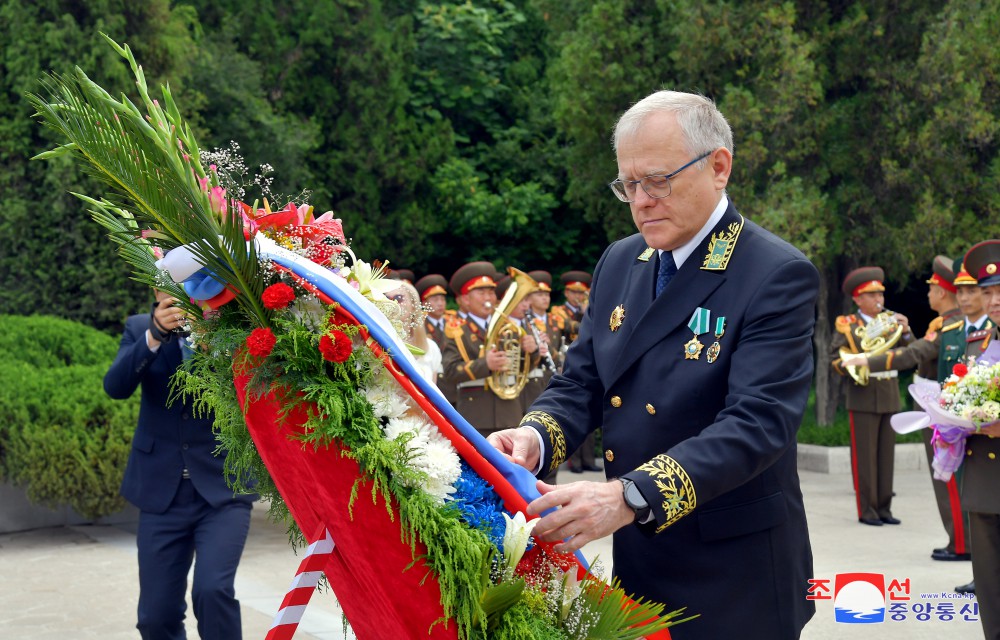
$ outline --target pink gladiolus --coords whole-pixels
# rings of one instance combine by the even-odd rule
[[[225,217],[227,210],[226,191],[222,188],[217,186],[211,189],[209,193],[209,199],[213,212]]]

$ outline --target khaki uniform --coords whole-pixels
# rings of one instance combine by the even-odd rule
[[[485,332],[473,321],[455,317],[449,321],[445,331],[445,344],[442,355],[443,375],[444,384],[454,390],[456,408],[463,417],[484,436],[499,430],[517,426],[523,414],[519,399],[506,400],[498,397],[486,386],[486,380],[491,374],[485,358]]]
[[[835,371],[846,378],[846,406],[850,415],[852,462],[852,473],[856,494],[857,513],[859,520],[875,521],[892,517],[891,506],[894,464],[895,433],[890,426],[890,416],[900,411],[901,406],[898,385],[898,374],[894,371],[871,374],[868,385],[864,386],[856,384],[840,366],[839,350],[843,348],[855,353],[860,352],[859,340],[853,331],[866,325],[860,314],[837,317],[831,348],[834,359],[832,363]]]
[[[965,319],[957,308],[946,312],[931,322],[925,337],[901,349],[896,349],[869,359],[870,371],[907,370],[917,366],[917,374],[927,379],[942,382],[951,372],[951,368],[966,355]],[[954,474],[946,483],[933,479],[933,469],[931,465],[933,458],[932,429],[921,430],[928,466],[931,473],[936,505],[944,528],[948,536],[947,551],[957,554],[970,554],[968,518],[962,512],[959,496],[960,473]]]

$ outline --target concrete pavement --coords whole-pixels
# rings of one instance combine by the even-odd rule
[[[960,615],[949,622],[918,620],[912,609],[951,604],[956,612],[966,601],[948,599],[954,587],[971,579],[971,565],[967,562],[938,562],[930,560],[931,549],[947,542],[935,509],[928,472],[924,470],[896,470],[894,514],[904,522],[899,526],[868,527],[857,523],[850,475],[801,472],[815,563],[815,579],[828,579],[831,589],[837,574],[860,572],[884,574],[887,587],[892,580],[910,581],[910,600],[896,603],[907,607],[906,619],[879,624],[844,624],[835,622],[832,600],[819,601],[816,615],[801,635],[804,640],[868,638],[919,640],[946,637],[952,640],[971,640],[983,637],[979,621],[963,621]],[[139,637],[134,628],[137,593],[135,535],[125,528],[113,526],[68,526],[0,535],[0,638],[42,639],[89,638],[123,639]],[[254,508],[249,539],[237,576],[237,593],[242,605],[245,638],[263,638],[302,558],[291,551],[283,531],[265,519],[265,511],[259,504]],[[295,638],[329,640],[353,637],[344,631],[341,615],[332,592],[314,594]],[[610,539],[591,543],[584,551],[591,560],[596,554],[610,570]],[[597,472],[576,475],[563,471],[559,475],[560,482],[603,478]],[[188,617],[189,637],[198,638],[193,615]]]

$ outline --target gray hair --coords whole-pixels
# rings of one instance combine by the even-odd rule
[[[623,141],[636,135],[639,129],[648,116],[661,112],[674,113],[684,137],[685,148],[692,156],[724,146],[732,153],[733,149],[732,131],[726,119],[711,100],[702,95],[664,90],[649,95],[635,104],[622,115],[615,126],[613,137],[613,146],[616,152]]]

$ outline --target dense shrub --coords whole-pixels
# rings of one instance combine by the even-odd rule
[[[138,395],[125,402],[112,400],[103,391],[102,380],[117,351],[117,339],[72,321],[48,317],[0,316],[0,477],[25,487],[29,500],[49,506],[69,505],[86,518],[96,518],[121,509],[125,505],[118,492],[138,414]]]

